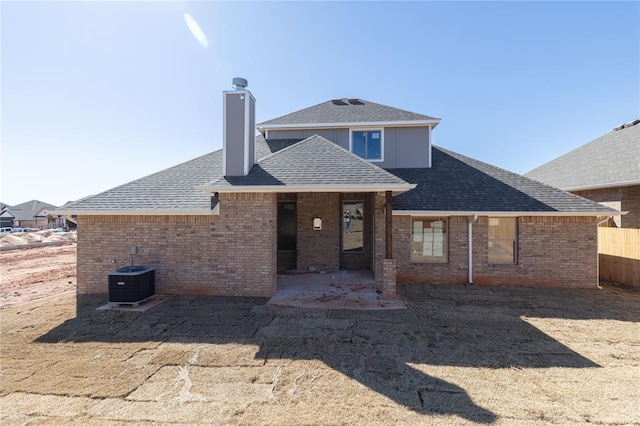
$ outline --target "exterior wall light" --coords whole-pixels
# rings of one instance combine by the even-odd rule
[[[313,230],[322,230],[322,219],[319,217],[315,217],[313,220]]]

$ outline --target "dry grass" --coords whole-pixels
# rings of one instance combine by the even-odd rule
[[[117,424],[125,422],[193,424],[430,424],[481,423],[512,424],[636,424],[640,422],[640,292],[610,286],[601,291],[588,290],[414,286],[400,286],[410,309],[402,311],[309,310],[265,305],[264,299],[175,297],[143,314],[94,311],[97,301],[83,300],[76,311],[74,295],[67,294],[2,310],[2,378],[0,386],[0,408],[2,424]]]

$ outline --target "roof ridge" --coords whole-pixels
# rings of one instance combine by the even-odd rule
[[[341,146],[329,140],[318,134],[315,134],[311,136],[267,156],[262,158],[260,162],[273,156],[278,154],[289,150],[295,147],[300,147],[304,143],[309,143],[313,139],[319,139],[330,144],[331,147],[340,150],[349,155],[356,160],[360,162],[370,168],[379,172],[383,172],[387,175],[396,179],[398,179],[406,183],[404,180],[382,168],[359,156],[355,154]]]
[[[382,104],[364,99],[360,98],[358,98],[362,101],[377,105],[383,107],[390,108],[401,111],[406,113],[419,115],[433,119],[441,120],[440,118],[429,116],[425,114],[419,113],[401,108],[389,106],[389,105]]]
[[[293,112],[288,113],[283,115],[266,120],[259,123],[256,123],[256,127],[265,123],[285,117],[294,113],[300,111],[307,109],[316,107],[326,103],[331,102],[331,100],[327,100],[329,101],[325,101],[306,107],[304,107]]]
[[[354,123],[397,122],[401,123],[432,122],[437,124],[441,119],[429,115],[375,102],[360,98],[341,98],[347,100],[344,109],[336,107],[335,98],[311,106],[305,107],[296,111],[258,123],[256,127],[267,128],[275,126],[311,124],[342,123]],[[356,103],[350,103],[348,99],[358,99]],[[354,104],[358,106],[353,108]]]
[[[257,163],[263,162],[262,161],[270,158],[282,152],[288,151],[289,150],[296,146],[299,146],[300,143],[305,142],[317,136],[322,137],[320,135],[316,134],[313,135],[292,144],[275,152],[273,152],[259,159]],[[264,141],[268,142],[266,139]]]
[[[381,171],[402,181],[406,183],[404,180],[393,174],[389,172],[385,169],[379,166],[378,166],[346,149],[341,146],[318,135],[315,135],[325,140],[341,150],[347,153],[356,159],[371,168],[376,170]]]

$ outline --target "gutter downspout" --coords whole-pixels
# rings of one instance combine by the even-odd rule
[[[473,285],[473,261],[472,256],[473,250],[472,235],[473,223],[477,221],[479,215],[474,214],[472,218],[468,223],[468,283]]]
[[[597,271],[596,284],[596,288],[600,290],[604,288],[599,284],[599,240],[597,237],[597,250],[596,257]],[[597,222],[596,228],[596,232],[597,231],[600,225],[608,221],[612,216],[607,216],[606,218],[601,221]]]

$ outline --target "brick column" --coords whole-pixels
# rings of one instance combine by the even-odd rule
[[[396,259],[389,259],[385,258],[382,263],[383,275],[383,295],[384,299],[396,299],[399,297],[397,293],[396,284]]]
[[[385,255],[386,230],[385,229],[385,198],[384,193],[373,193],[373,208],[374,212],[373,216],[374,224],[373,228],[374,236],[374,273],[375,281],[380,283],[383,279],[382,262]]]

